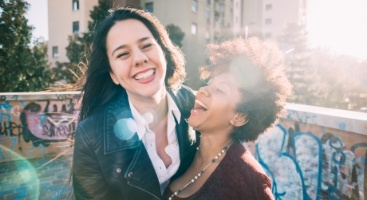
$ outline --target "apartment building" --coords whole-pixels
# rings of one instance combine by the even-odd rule
[[[113,5],[129,6],[141,8],[153,13],[161,22],[165,26],[172,24],[176,25],[185,33],[182,50],[185,55],[187,61],[186,65],[187,73],[187,84],[195,89],[201,85],[198,77],[199,67],[207,64],[205,53],[206,44],[210,42],[219,42],[224,39],[239,35],[245,36],[254,35],[270,38],[275,37],[289,20],[299,20],[299,5],[296,3],[304,0],[197,0],[116,0]],[[98,0],[48,0],[49,30],[48,55],[51,63],[60,62],[68,62],[65,49],[68,44],[68,36],[85,32],[88,30],[89,12],[98,4]]]
[[[206,44],[210,42],[217,42],[224,38],[234,34],[236,30],[239,31],[239,27],[234,26],[233,21],[234,14],[236,12],[239,23],[240,4],[240,0],[186,0],[182,1],[162,0],[141,0],[141,6],[151,12],[161,21],[163,25],[173,24],[180,27],[180,28],[185,34],[182,44],[183,44],[182,50],[184,53],[187,61],[186,68],[188,74],[186,78],[189,86],[196,88],[200,85],[199,74],[199,67],[207,64],[205,53]],[[237,8],[234,6],[237,1]]]
[[[68,36],[88,31],[88,22],[90,19],[89,14],[95,4],[96,6],[99,0],[48,0],[48,25],[49,29],[48,54],[49,61],[52,63],[59,62],[68,62],[68,59],[66,55],[66,48],[68,44]]]
[[[88,31],[88,21],[90,21],[90,11],[98,4],[98,0],[48,0],[48,31],[49,35],[48,48],[48,57],[49,61],[53,64],[58,61],[59,62],[68,62],[68,59],[66,55],[66,48],[68,45],[68,37],[74,34],[78,34],[83,33]],[[137,7],[140,6],[133,0],[115,0],[114,3],[116,5],[129,5]]]
[[[288,23],[306,24],[306,0],[243,0],[242,9],[242,16],[243,22],[242,27],[245,28],[241,31],[248,35],[253,35],[258,36],[264,38],[272,39],[276,40],[279,35],[283,32]]]

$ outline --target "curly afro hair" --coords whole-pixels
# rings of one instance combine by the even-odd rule
[[[236,112],[244,114],[247,118],[248,122],[242,126],[235,128],[232,133],[232,138],[242,141],[255,141],[259,135],[263,133],[276,122],[284,108],[286,99],[290,95],[291,87],[284,71],[285,67],[283,53],[279,50],[275,44],[268,41],[263,41],[257,38],[237,38],[231,40],[225,41],[219,44],[209,44],[207,48],[207,53],[209,57],[210,65],[206,67],[202,68],[201,79],[207,79],[223,72],[229,72],[234,75],[240,86],[241,99],[236,108]]]

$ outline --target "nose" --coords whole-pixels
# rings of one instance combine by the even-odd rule
[[[208,86],[204,86],[200,88],[199,89],[197,93],[197,95],[202,95],[208,97],[210,95],[208,90]]]
[[[134,66],[139,66],[143,65],[143,64],[148,62],[148,59],[144,52],[139,49],[138,49],[134,51]]]

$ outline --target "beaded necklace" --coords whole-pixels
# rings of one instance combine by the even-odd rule
[[[232,140],[229,144],[224,147],[211,161],[201,170],[199,171],[197,175],[196,175],[187,183],[181,188],[172,194],[172,195],[167,199],[172,200],[173,197],[178,195],[179,194],[190,185],[194,183],[195,181],[201,177],[201,176],[211,164],[217,161],[230,147],[233,144],[234,140]],[[199,148],[200,147],[196,148],[199,149]]]

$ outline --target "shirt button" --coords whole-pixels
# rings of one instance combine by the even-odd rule
[[[128,175],[129,179],[133,174],[133,172],[129,172]]]
[[[121,168],[116,168],[116,172],[119,173],[121,173]]]

